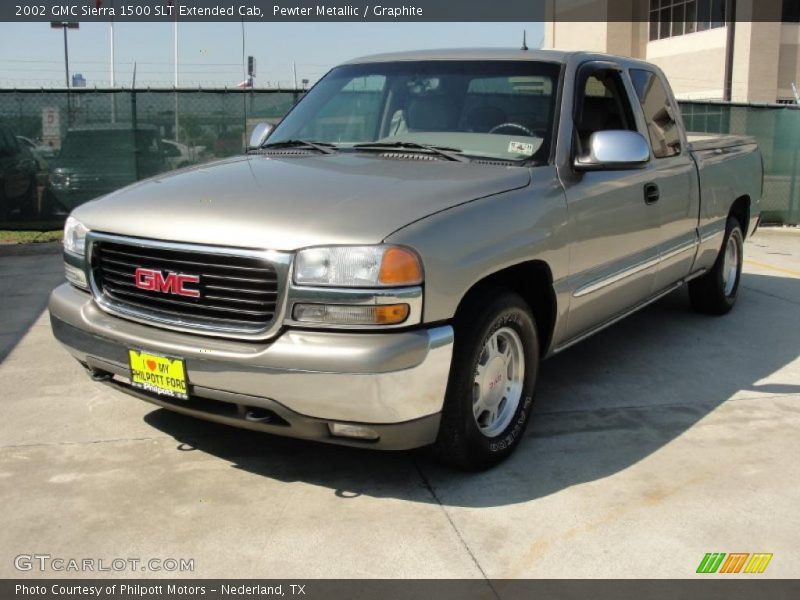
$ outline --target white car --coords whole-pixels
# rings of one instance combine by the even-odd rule
[[[168,139],[162,139],[161,143],[164,151],[165,159],[170,169],[182,168],[198,162],[198,158],[205,148],[202,146],[190,146]]]

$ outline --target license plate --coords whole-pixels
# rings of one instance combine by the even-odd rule
[[[157,355],[135,350],[129,350],[129,354],[132,386],[149,392],[184,400],[188,399],[185,364],[183,359],[173,358]]]

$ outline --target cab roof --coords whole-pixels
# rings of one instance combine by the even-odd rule
[[[561,64],[566,64],[574,60],[581,63],[585,60],[610,60],[622,66],[630,67],[643,66],[657,70],[653,65],[642,60],[616,55],[586,51],[568,51],[535,49],[523,50],[519,48],[456,48],[448,49],[424,50],[376,54],[352,59],[343,64],[363,64],[389,62],[437,60],[462,60],[537,61]]]
[[[356,58],[348,61],[344,64],[355,64],[387,62],[436,60],[491,60],[506,61],[525,60],[561,63],[566,63],[569,57],[577,53],[553,50],[525,50],[509,48],[459,48],[455,49],[425,50],[377,54]]]

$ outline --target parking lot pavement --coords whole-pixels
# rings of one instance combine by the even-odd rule
[[[705,552],[773,552],[765,577],[800,577],[800,485],[800,318],[800,231],[762,230],[747,246],[743,288],[734,313],[717,319],[691,313],[684,291],[675,294],[542,365],[535,419],[519,452],[508,462],[485,474],[452,473],[431,461],[424,452],[376,453],[271,437],[202,422],[167,412],[92,382],[52,338],[44,309],[45,291],[60,280],[60,257],[54,253],[19,256],[0,255],[0,400],[3,408],[0,423],[0,577],[41,576],[14,570],[14,556],[39,552],[65,558],[193,558],[195,577],[692,577]],[[140,575],[181,576],[164,571]],[[82,574],[47,572],[51,576]]]

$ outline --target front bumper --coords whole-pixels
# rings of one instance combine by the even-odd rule
[[[378,439],[371,444],[382,449],[407,449],[432,443],[436,438],[452,356],[453,329],[449,326],[390,333],[352,333],[288,330],[273,340],[254,342],[217,339],[165,330],[115,317],[102,311],[87,294],[65,283],[52,292],[49,305],[53,333],[74,357],[94,372],[112,374],[110,383],[131,394],[171,410],[222,423],[294,437],[354,445],[369,443],[351,438],[335,437],[329,433],[329,423],[363,424],[377,433]],[[141,393],[127,385],[128,352],[132,348],[185,359],[192,399],[184,401]]]

